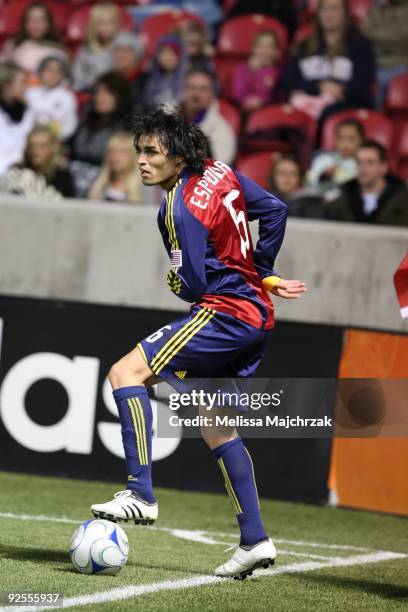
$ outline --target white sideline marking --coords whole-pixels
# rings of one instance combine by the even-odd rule
[[[63,604],[64,608],[79,606],[93,605],[127,599],[161,591],[193,588],[205,585],[220,583],[228,584],[226,578],[219,578],[215,576],[203,576],[195,577],[134,586],[132,585],[95,593],[66,599]],[[383,551],[346,558],[339,558],[321,562],[308,562],[286,565],[267,570],[257,570],[254,576],[275,576],[288,573],[297,573],[337,567],[346,567],[404,558],[408,557],[407,554]],[[8,606],[0,608],[0,612],[9,612],[14,609],[23,612],[39,612],[58,608],[47,606]]]
[[[236,534],[227,532],[223,532],[199,530],[186,530],[174,528],[162,527],[153,525],[148,527],[149,530],[154,530],[167,532],[176,537],[207,544],[223,544],[228,545],[231,543],[213,539],[206,534],[217,535],[232,538],[236,538]],[[56,517],[41,515],[36,515],[18,514],[10,512],[0,512],[0,518],[8,518],[26,521],[35,521],[50,522],[72,524],[76,525],[81,522],[81,519],[71,519],[67,517]],[[323,548],[343,550],[360,551],[360,552],[372,550],[372,549],[350,545],[342,545],[319,543],[314,542],[273,538],[274,542],[278,543],[319,548]],[[136,527],[130,522],[125,528],[140,528],[140,526]]]

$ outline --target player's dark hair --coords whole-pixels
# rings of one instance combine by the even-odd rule
[[[157,136],[161,145],[165,148],[169,157],[181,157],[184,161],[187,167],[198,174],[202,174],[205,168],[204,161],[209,155],[210,148],[208,139],[200,129],[185,118],[176,114],[167,112],[163,108],[149,114],[132,116],[131,126],[134,137],[134,144],[136,149],[141,136]]]
[[[388,158],[387,152],[384,146],[378,142],[372,139],[367,139],[362,142],[362,143],[359,148],[359,150],[364,149],[371,149],[377,151],[379,158],[381,162],[385,162],[389,159]]]
[[[338,133],[341,128],[346,127],[351,127],[355,128],[361,139],[362,141],[365,137],[365,132],[364,127],[362,123],[356,119],[352,118],[349,118],[344,120],[337,124],[336,129],[336,133]]]

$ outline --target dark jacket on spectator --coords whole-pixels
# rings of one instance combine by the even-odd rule
[[[360,186],[357,179],[347,182],[342,186],[340,195],[334,200],[330,202],[326,202],[326,209],[328,217],[333,220],[382,224],[400,226],[408,226],[408,190],[402,180],[389,174],[386,179],[386,186],[383,192],[379,197],[377,209],[367,215],[364,210],[364,206]]]
[[[290,36],[292,35],[297,25],[297,18],[293,0],[250,0],[238,0],[228,13],[228,18],[246,14],[250,14],[257,13],[266,15],[274,18],[282,22],[286,27]]]
[[[71,159],[86,162],[98,166],[102,163],[108,141],[113,134],[123,129],[121,118],[116,113],[104,121],[93,112],[90,112],[88,115],[80,124],[70,143],[71,151]]]
[[[353,106],[372,107],[375,78],[375,58],[372,44],[369,40],[354,30],[347,38],[345,54],[333,57],[325,56],[325,45],[322,41],[316,54],[308,55],[305,50],[306,44],[302,43],[297,54],[290,60],[284,73],[283,85],[287,97],[295,90],[302,90],[311,95],[319,95],[319,83],[326,80],[336,81],[344,86],[345,102]]]

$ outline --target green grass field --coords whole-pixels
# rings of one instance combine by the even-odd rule
[[[408,521],[402,518],[369,513],[264,500],[262,506],[264,521],[279,550],[275,567],[261,572],[242,582],[211,577],[213,569],[233,553],[224,550],[237,541],[237,529],[227,496],[180,492],[168,489],[157,490],[160,508],[159,520],[154,527],[124,526],[130,541],[129,562],[117,576],[87,576],[78,574],[71,565],[67,553],[70,538],[77,524],[90,517],[90,503],[107,500],[120,486],[95,482],[46,478],[0,472],[0,591],[63,592],[65,602],[72,610],[125,611],[140,609],[144,611],[239,610],[263,611],[304,610],[337,610],[343,612],[351,610],[406,610],[408,593]]]

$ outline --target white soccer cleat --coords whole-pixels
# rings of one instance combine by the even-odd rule
[[[154,523],[158,516],[158,504],[145,502],[132,493],[132,491],[127,489],[116,493],[111,501],[101,504],[93,504],[90,509],[95,517],[110,520],[114,522],[121,521],[134,521],[135,524],[149,525]]]
[[[221,577],[229,577],[242,580],[251,575],[254,570],[261,567],[266,569],[274,564],[276,557],[276,549],[271,539],[260,542],[249,549],[238,546],[231,559],[224,564],[215,569],[215,575]]]

